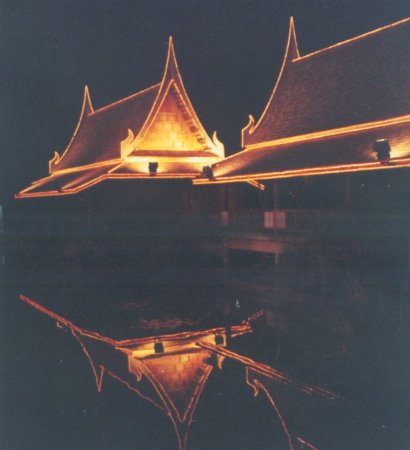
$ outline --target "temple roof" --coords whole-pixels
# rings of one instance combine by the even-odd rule
[[[256,126],[251,115],[248,125],[242,130],[242,142],[244,150],[212,165],[212,177],[195,180],[195,184],[222,182],[247,181],[365,170],[392,169],[410,165],[410,96],[405,94],[410,90],[410,18],[304,56],[300,56],[292,18],[283,65],[271,97]],[[390,164],[381,164],[373,147],[376,140],[387,140],[390,146]]]
[[[391,169],[410,166],[410,129],[409,122],[405,124],[358,133],[341,135],[326,139],[286,143],[269,148],[251,149],[243,151],[212,166],[214,180],[199,179],[193,183],[257,180],[303,176],[357,171]],[[377,159],[377,155],[372,149],[374,142],[379,139],[388,139],[392,148],[391,155],[391,163],[383,166]]]
[[[255,144],[287,137],[340,128],[357,124],[378,121],[410,113],[410,96],[403,93],[410,91],[410,18],[304,56],[299,56],[294,26],[291,19],[287,48],[281,72],[265,110],[256,125],[248,129],[244,134],[244,146],[249,147]]]
[[[175,55],[172,38],[170,38],[165,68],[161,82],[137,93],[96,110],[92,106],[88,87],[85,88],[82,108],[78,124],[66,149],[61,156],[56,152],[49,163],[50,176],[39,180],[20,192],[16,197],[32,197],[47,195],[66,195],[76,193],[108,178],[147,178],[153,175],[163,178],[192,178],[201,173],[202,167],[219,161],[224,155],[223,145],[217,138],[215,132],[212,138],[206,132],[197,116],[184,87]],[[149,167],[156,164],[155,174]]]
[[[53,171],[82,166],[119,158],[120,142],[128,135],[128,129],[132,130],[135,135],[139,133],[145,121],[159,90],[159,83],[124,99],[94,111],[82,114],[78,128],[63,155],[57,164],[53,164]],[[88,89],[86,87],[84,97],[84,105],[86,102]]]

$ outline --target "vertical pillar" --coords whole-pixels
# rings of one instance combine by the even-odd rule
[[[280,281],[280,259],[281,255],[280,252],[275,252],[274,255],[274,284],[275,288],[277,287]]]
[[[275,211],[279,209],[279,180],[275,180],[277,179],[273,180],[273,210]]]
[[[275,179],[274,181],[273,179],[273,229],[277,229],[278,227],[278,220],[279,200],[279,180]],[[275,266],[276,264],[276,259],[275,261]]]

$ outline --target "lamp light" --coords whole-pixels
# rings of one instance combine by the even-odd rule
[[[210,179],[214,178],[213,171],[211,167],[209,166],[204,166],[202,170],[203,174],[209,179]]]
[[[373,146],[373,150],[376,152],[378,161],[380,161],[380,163],[384,165],[388,165],[390,160],[390,152],[391,150],[389,142],[387,139],[379,139],[374,142]]]
[[[149,162],[148,166],[149,172],[151,176],[155,176],[157,173],[158,167],[158,163],[156,162]]]

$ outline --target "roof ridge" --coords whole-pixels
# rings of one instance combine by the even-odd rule
[[[360,35],[339,42],[331,45],[322,49],[317,50],[307,54],[299,57],[292,60],[292,62],[297,62],[308,58],[334,49],[360,40],[369,36],[372,36],[384,31],[388,30],[400,25],[410,22],[410,17],[409,17],[393,23],[370,31]]]
[[[96,110],[89,114],[89,116],[93,116],[98,113],[109,109],[119,104],[121,104],[132,99],[148,92],[149,91],[159,87],[161,83],[158,83],[154,85],[123,98],[114,102],[104,106]]]
[[[294,61],[294,56],[299,54],[298,45],[296,35],[294,20],[293,16],[291,16],[289,22],[289,27],[286,45],[285,52],[279,74],[278,76],[272,92],[264,109],[256,124],[252,115],[249,116],[249,122],[241,131],[242,147],[245,147],[245,133],[248,135],[253,135],[263,122],[264,118],[268,112],[280,84],[283,75],[288,64]]]

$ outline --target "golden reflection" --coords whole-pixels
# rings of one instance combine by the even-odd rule
[[[116,340],[79,327],[24,295],[20,295],[21,300],[55,320],[60,328],[68,328],[78,342],[88,360],[94,376],[98,392],[102,391],[104,374],[110,376],[163,412],[167,414],[175,430],[179,450],[185,450],[190,426],[197,405],[206,383],[214,368],[222,369],[223,360],[227,358],[240,363],[245,370],[245,382],[252,390],[255,397],[262,391],[266,396],[276,415],[287,438],[290,450],[294,450],[296,443],[305,445],[311,449],[315,447],[293,432],[288,425],[272,395],[270,385],[280,384],[310,396],[318,396],[328,400],[336,400],[338,396],[328,390],[296,381],[284,373],[227,349],[227,328],[220,327],[201,331],[184,332],[124,340]],[[228,328],[230,339],[253,331],[250,324],[264,314],[262,309],[239,324]]]
[[[200,346],[225,347],[227,342],[227,330],[221,327],[202,331],[185,332],[133,339],[117,340],[103,336],[98,333],[81,328],[24,295],[20,295],[21,300],[55,320],[60,328],[68,328],[78,342],[88,360],[94,376],[98,393],[102,390],[104,374],[108,375],[115,379],[168,415],[176,433],[179,450],[185,450],[189,428],[196,407],[206,382],[214,367],[222,368],[223,355],[213,356],[212,352]],[[233,338],[252,331],[251,322],[260,316],[260,314],[249,318],[238,325],[230,327],[229,335]],[[126,364],[114,363],[112,357],[113,350],[121,359],[126,357]],[[142,380],[148,381],[151,389],[143,385]],[[101,352],[101,344],[105,345],[105,350]]]

